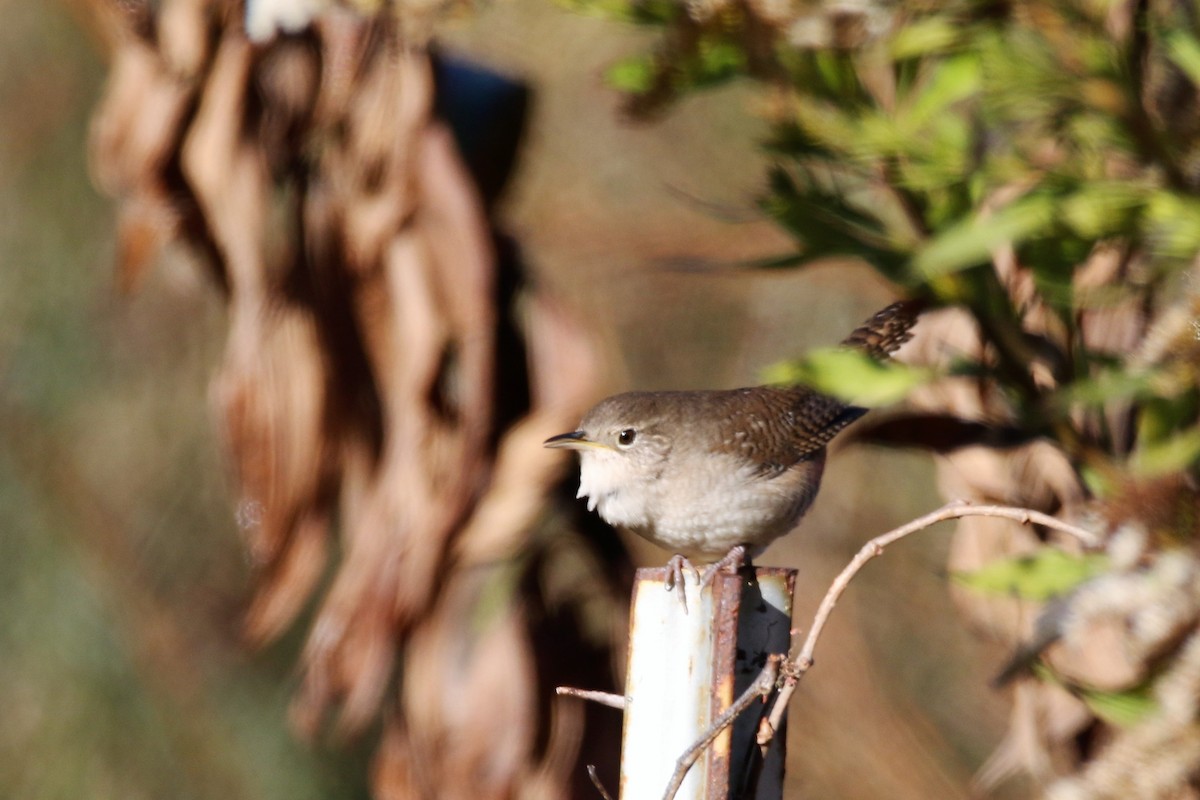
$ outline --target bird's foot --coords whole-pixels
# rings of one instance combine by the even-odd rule
[[[677,554],[669,559],[666,566],[668,572],[665,584],[667,591],[678,589],[678,597],[685,614],[688,610],[687,605],[685,581],[685,573],[690,571],[696,583],[701,583],[700,573],[692,563],[683,555]]]
[[[736,545],[728,551],[726,555],[706,568],[700,581],[701,587],[710,585],[720,571],[724,569],[732,574],[736,574],[744,564],[748,563],[747,550],[744,545]]]

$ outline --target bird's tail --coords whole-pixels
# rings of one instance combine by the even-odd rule
[[[841,344],[846,347],[855,348],[880,361],[887,360],[890,354],[912,338],[912,330],[925,303],[915,300],[904,300],[892,304],[876,313],[845,338]]]

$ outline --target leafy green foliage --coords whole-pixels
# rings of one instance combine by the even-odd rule
[[[1129,727],[1143,720],[1158,710],[1159,706],[1154,697],[1145,687],[1135,690],[1116,692],[1110,692],[1095,690],[1082,690],[1078,693],[1090,710],[1099,718],[1118,727]]]
[[[906,397],[912,389],[934,378],[934,371],[892,362],[882,363],[857,350],[828,348],[811,351],[804,359],[777,364],[765,371],[764,378],[768,383],[783,384],[805,384],[850,403],[868,407],[893,403]]]
[[[632,94],[644,94],[652,90],[655,84],[655,72],[653,59],[643,56],[635,56],[616,63],[605,71],[605,81],[610,87]]]
[[[988,356],[956,371],[989,382],[1006,401],[1010,418],[1061,447],[1094,490],[1103,493],[1122,483],[1184,469],[1200,478],[1200,342],[1185,326],[1149,354],[1101,348],[1097,325],[1149,326],[1181,286],[1181,276],[1200,251],[1200,22],[1183,4],[1037,3],[980,4],[957,0],[934,4],[911,0],[894,4],[863,4],[856,26],[821,6],[769,21],[749,2],[726,3],[709,16],[657,13],[663,31],[655,52],[618,64],[609,80],[635,95],[633,108],[645,110],[737,73],[765,80],[773,89],[773,133],[765,145],[773,160],[761,207],[795,238],[796,252],[762,262],[766,268],[794,268],[832,257],[864,260],[909,295],[965,309],[978,323]],[[819,354],[772,370],[771,379],[807,381],[845,398],[861,386],[877,401],[895,400],[929,377],[870,369],[849,359]],[[1022,279],[1031,291],[1011,290]]]
[[[1075,556],[1056,549],[1047,548],[1025,556],[994,561],[975,571],[955,573],[954,581],[977,591],[1009,595],[1029,600],[1042,601],[1064,594],[1090,578],[1102,572],[1107,565],[1107,558],[1101,555]]]
[[[1164,546],[1195,546],[1200,534],[1194,487],[1200,482],[1200,258],[1200,15],[1195,4],[1057,0],[996,3],[906,1],[857,3],[853,21],[844,5],[805,4],[789,11],[733,0],[710,18],[681,15],[666,23],[656,52],[614,83],[637,93],[634,110],[648,110],[737,71],[770,85],[772,133],[764,145],[772,161],[760,205],[795,241],[795,250],[760,262],[763,269],[799,268],[831,257],[869,263],[902,294],[967,312],[981,341],[946,342],[948,375],[976,382],[995,421],[956,417],[954,406],[869,428],[865,439],[925,446],[942,454],[956,447],[1049,441],[1067,458],[1083,490],[1110,524],[1134,522]],[[874,365],[856,354],[822,351],[770,369],[769,380],[806,383],[846,400],[869,405],[896,401],[934,377],[928,371]],[[1108,569],[1102,556],[1075,557],[1048,549],[954,577],[975,590],[1042,602]],[[1133,724],[1155,709],[1149,687],[1109,693],[1070,687],[1098,717],[1116,725]],[[722,58],[702,69],[703,52],[720,41]]]
[[[734,44],[717,38],[703,38],[692,57],[675,65],[675,69],[664,73],[660,68],[660,60],[652,56],[638,55],[619,62],[606,71],[605,78],[609,85],[634,96],[653,97],[657,92],[675,89],[680,86],[697,87],[715,85],[735,76],[745,66],[743,54]]]
[[[1159,710],[1160,706],[1155,697],[1149,684],[1144,684],[1125,691],[1104,691],[1093,688],[1067,685],[1062,678],[1045,665],[1038,665],[1034,667],[1035,674],[1042,680],[1067,689],[1080,698],[1097,717],[1113,725],[1120,727],[1129,727],[1142,721]]]

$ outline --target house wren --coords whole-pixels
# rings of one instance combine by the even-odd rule
[[[811,504],[817,492],[824,467],[827,442],[868,411],[802,386],[780,388],[764,386],[721,391],[629,392],[604,399],[586,414],[577,430],[547,439],[545,447],[574,449],[580,453],[581,474],[579,495],[610,524],[622,526],[677,554],[671,561],[676,575],[693,560],[706,564],[755,555],[795,526]],[[919,304],[901,301],[879,311],[842,342],[882,361],[910,338]]]

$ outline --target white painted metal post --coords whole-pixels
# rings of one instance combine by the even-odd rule
[[[759,568],[732,575],[720,574],[705,591],[686,580],[687,612],[683,610],[676,592],[665,590],[666,569],[638,570],[632,599],[620,794],[623,800],[661,799],[680,755],[699,739],[713,721],[757,676],[769,654],[788,652],[795,570]],[[746,796],[760,800],[778,800],[782,796],[783,736],[778,737],[765,764],[757,772],[757,785],[748,795],[744,794],[756,754],[755,735],[760,715],[753,708],[715,741],[707,754],[694,765],[676,796],[677,800],[721,800]]]

